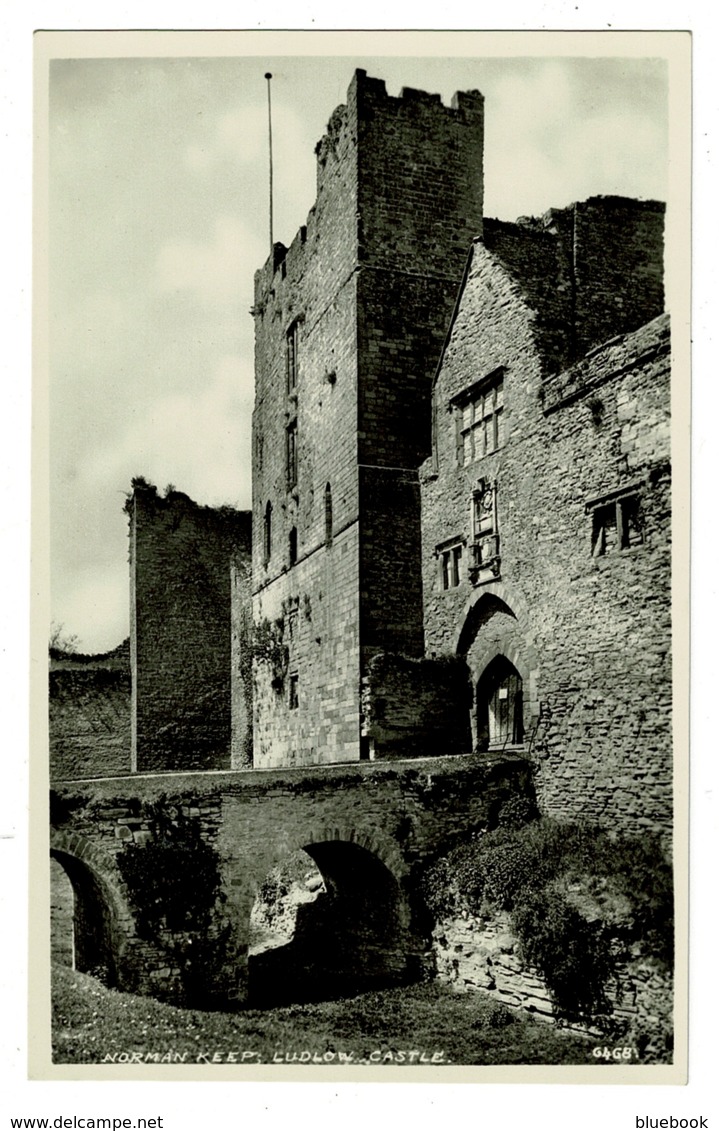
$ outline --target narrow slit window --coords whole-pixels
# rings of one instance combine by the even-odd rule
[[[299,321],[295,321],[290,327],[286,336],[286,356],[287,390],[290,394],[296,391],[297,387],[299,360]]]
[[[327,545],[331,545],[333,536],[333,521],[332,494],[329,482],[325,489],[325,541]]]
[[[263,535],[263,554],[265,565],[270,561],[272,549],[272,505],[269,500],[266,505],[264,516]]]
[[[298,474],[297,424],[296,420],[290,423],[287,428],[287,477],[288,489],[292,489],[297,486]]]

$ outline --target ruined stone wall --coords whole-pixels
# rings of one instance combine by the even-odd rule
[[[456,658],[413,660],[403,656],[383,653],[377,655],[369,662],[363,681],[363,731],[370,740],[370,757],[386,758],[390,757],[429,756],[440,750],[445,754],[466,752],[472,747],[468,713],[471,700],[470,695],[469,672],[464,661]]]
[[[435,459],[422,470],[425,630],[427,651],[459,650],[468,658],[475,682],[495,654],[507,655],[524,682],[524,744],[536,762],[538,795],[543,811],[560,818],[601,820],[638,832],[643,826],[671,830],[671,738],[669,458],[670,454],[668,326],[665,317],[604,345],[572,369],[548,378],[533,310],[517,279],[505,271],[497,254],[478,243],[435,393]],[[466,465],[458,460],[455,396],[503,366],[504,442],[498,450]],[[495,487],[499,560],[497,573],[472,580],[469,572],[472,494],[481,480]],[[594,553],[597,507],[614,504],[622,494],[635,496],[641,530],[630,546]],[[443,590],[438,555],[449,538],[463,546],[460,585]]]
[[[573,238],[574,314],[575,330],[574,361],[612,336],[633,330],[659,316],[664,310],[663,264],[664,204],[656,201],[639,201],[621,197],[592,197],[573,205]]]
[[[96,656],[58,654],[51,659],[49,677],[49,737],[50,779],[93,777],[127,773],[130,768],[131,748],[130,725],[130,676],[129,645],[127,641],[113,652]]]
[[[522,962],[517,941],[512,932],[509,913],[499,912],[491,920],[479,922],[471,918],[446,919],[437,924],[433,932],[438,979],[450,985],[458,992],[482,991],[509,1008],[523,1010],[539,1020],[555,1023],[556,1015],[549,991],[539,973]],[[673,981],[671,974],[661,971],[652,962],[635,960],[622,966],[606,986],[607,997],[612,1009],[611,1020],[627,1032],[614,1044],[629,1045],[639,1034],[651,1049],[653,1043],[672,1031]],[[601,1036],[600,1030],[574,1025],[575,1030]],[[656,1050],[660,1056],[665,1051],[661,1044]]]
[[[388,97],[383,83],[357,70],[345,106],[337,108],[317,149],[317,199],[306,223],[288,249],[278,244],[255,280],[256,399],[253,420],[253,603],[255,623],[276,624],[291,655],[284,687],[259,663],[256,668],[254,765],[298,764],[361,758],[359,693],[362,658],[383,647],[418,655],[422,650],[419,494],[415,467],[429,449],[430,383],[471,237],[481,230],[482,99],[478,94],[458,95],[451,109],[437,97],[405,90],[400,98]],[[298,633],[289,641],[288,615],[299,603]]]
[[[243,605],[249,604],[250,515],[227,508],[200,507],[178,491],[160,497],[154,487],[138,484],[129,500],[131,572],[131,648],[133,679],[133,767],[142,770],[230,767],[232,746],[239,760],[246,747],[247,737],[238,733],[240,714],[249,719],[248,689],[237,672],[240,661]],[[233,736],[232,715],[234,706],[237,724]]]
[[[539,218],[523,217],[514,224],[495,220],[484,220],[484,241],[519,287],[532,313],[534,339],[545,374],[553,374],[567,367],[611,337],[634,330],[660,315],[664,308],[663,263],[664,204],[656,201],[640,201],[625,197],[597,196],[561,209],[551,209]]]

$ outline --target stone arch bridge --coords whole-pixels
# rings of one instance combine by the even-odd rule
[[[74,960],[78,970],[102,970],[110,985],[176,1002],[226,1008],[260,1001],[256,991],[259,981],[280,987],[289,1001],[313,983],[328,998],[348,987],[396,984],[432,976],[431,925],[416,884],[424,866],[463,835],[489,827],[508,798],[532,792],[530,763],[516,755],[495,753],[292,769],[138,775],[55,783],[52,793],[50,851],[63,867],[74,889]],[[186,965],[176,956],[192,936],[192,924],[152,935],[142,925],[136,893],[126,887],[118,860],[128,844],[153,848],[152,811],[159,802],[213,852],[221,890],[209,923],[200,979],[188,997]],[[311,907],[300,907],[293,943],[266,955],[254,965],[248,958],[250,913],[269,870],[300,848],[312,858],[323,877],[326,894]]]

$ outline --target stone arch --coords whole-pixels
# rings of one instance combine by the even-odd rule
[[[372,854],[383,864],[394,877],[397,883],[401,885],[408,873],[408,869],[397,845],[388,837],[377,831],[367,832],[348,826],[315,826],[294,837],[292,843],[293,849],[307,850],[307,845],[334,842],[352,843]]]
[[[126,889],[111,858],[86,838],[77,833],[51,829],[50,838],[50,856],[60,863],[73,888],[74,902],[73,922],[75,967],[80,971],[97,973],[108,985],[125,988],[127,983],[124,958],[129,944],[136,934],[135,924]]]
[[[484,745],[481,721],[482,702],[480,685],[486,671],[501,657],[515,669],[521,682],[522,692],[522,709],[521,730],[525,739],[530,740],[536,729],[540,711],[538,692],[539,666],[537,654],[528,637],[528,610],[522,596],[503,583],[499,582],[482,586],[473,593],[465,605],[461,619],[455,634],[455,652],[466,659],[475,691],[475,697],[471,717],[473,747],[481,749]]]
[[[249,1000],[251,1005],[278,1004],[282,1001],[330,998],[371,988],[417,980],[423,974],[430,943],[418,929],[404,881],[408,871],[397,848],[387,838],[349,828],[323,827],[309,829],[283,848],[287,858],[300,850],[312,860],[324,880],[324,889],[314,900],[298,906],[294,934],[290,943],[249,956]]]
[[[516,621],[520,631],[526,635],[529,622],[528,607],[521,594],[503,582],[493,582],[475,589],[465,603],[455,630],[453,645],[455,653],[459,655],[467,654],[465,644],[469,627],[479,616],[482,606],[492,599],[507,610]]]

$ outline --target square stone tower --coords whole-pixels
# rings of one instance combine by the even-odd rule
[[[405,88],[398,99],[387,95],[384,83],[357,70],[344,105],[337,108],[317,149],[317,201],[289,249],[279,243],[255,280],[256,399],[253,420],[253,613],[255,626],[254,765],[261,766],[352,761],[367,755],[361,740],[361,678],[367,662],[381,650],[421,657],[423,650],[419,466],[430,452],[432,380],[472,240],[482,233],[483,97],[476,91],[457,93],[447,108],[438,96]]]

